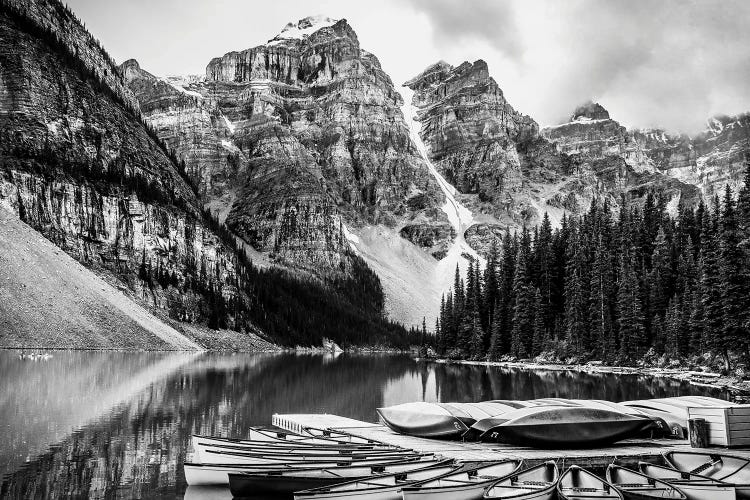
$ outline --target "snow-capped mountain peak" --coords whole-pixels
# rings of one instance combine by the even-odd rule
[[[301,40],[308,37],[315,32],[323,28],[332,26],[339,21],[329,17],[319,15],[317,16],[309,16],[299,20],[295,23],[291,22],[286,25],[278,35],[271,39],[269,43],[285,40]]]

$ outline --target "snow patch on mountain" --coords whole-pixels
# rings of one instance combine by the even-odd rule
[[[270,40],[267,45],[274,45],[282,42],[286,40],[301,40],[308,37],[317,31],[323,28],[332,26],[339,20],[323,16],[310,16],[300,20],[296,23],[289,22],[277,36]]]

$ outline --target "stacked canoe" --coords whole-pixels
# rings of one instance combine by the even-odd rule
[[[496,400],[477,403],[407,403],[377,410],[382,422],[398,433],[421,437],[491,441],[530,446],[557,447],[585,447],[606,445],[624,439],[645,435],[656,437],[684,437],[686,433],[688,406],[726,406],[729,402],[707,397],[676,397],[618,403],[600,400],[589,400],[550,398],[522,401]]]
[[[192,437],[196,462],[185,464],[186,479],[189,487],[185,497],[200,498],[203,487],[212,498],[220,497],[217,486],[236,497],[274,498],[296,500],[327,500],[353,498],[360,500],[419,500],[442,499],[450,500],[509,499],[519,500],[584,499],[642,499],[663,498],[687,500],[725,500],[750,499],[750,461],[730,455],[692,452],[669,452],[664,455],[664,465],[640,463],[639,470],[632,470],[612,464],[607,468],[605,478],[573,465],[561,473],[553,461],[527,468],[521,460],[510,460],[464,464],[336,431],[309,431],[306,436],[255,427],[244,440],[199,436]]]

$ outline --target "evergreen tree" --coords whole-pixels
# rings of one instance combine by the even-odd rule
[[[719,262],[722,317],[722,325],[717,347],[725,357],[728,370],[729,366],[729,351],[736,351],[744,354],[748,352],[748,313],[750,288],[748,284],[749,276],[746,271],[746,260],[740,245],[741,239],[738,219],[734,202],[730,188],[726,186],[721,217],[720,258]]]
[[[630,362],[638,360],[645,351],[646,334],[642,309],[639,294],[635,260],[632,256],[621,255],[620,262],[617,301],[619,317],[619,335],[621,340],[620,355],[623,361]]]

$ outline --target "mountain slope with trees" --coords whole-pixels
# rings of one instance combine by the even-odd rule
[[[607,203],[593,203],[585,215],[565,218],[560,228],[553,230],[548,217],[533,229],[526,227],[519,233],[506,232],[501,249],[495,245],[483,270],[474,262],[464,278],[457,271],[453,288],[443,299],[435,331],[434,344],[438,354],[461,359],[521,359],[539,356],[576,361],[596,359],[613,364],[635,364],[648,357],[670,362],[710,353],[720,359],[726,372],[736,365],[745,365],[750,358],[750,160],[746,160],[745,186],[736,194],[727,186],[722,197],[715,196],[709,206],[701,202],[696,209],[683,208],[675,217],[668,215],[665,201],[651,191],[642,207],[628,205],[624,198],[619,215],[614,215]]]

